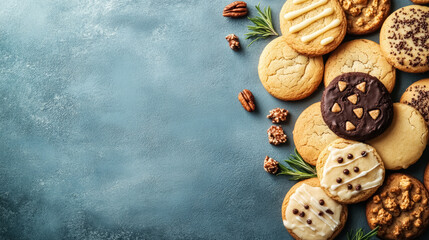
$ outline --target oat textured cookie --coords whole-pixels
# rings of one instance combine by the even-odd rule
[[[378,188],[382,185],[385,173],[383,161],[374,148],[367,144],[350,140],[338,139],[329,144],[322,152],[319,156],[317,164],[317,175],[320,181],[321,186],[329,197],[343,204],[351,204],[364,201],[374,194]]]
[[[369,225],[372,229],[380,225],[378,236],[384,239],[395,240],[400,240],[413,239],[420,235],[429,225],[429,213],[428,200],[429,196],[428,192],[420,181],[410,176],[399,173],[394,173],[389,176],[385,183],[366,205],[366,216]]]
[[[348,139],[359,141],[367,140],[376,137],[386,130],[392,121],[393,113],[392,101],[389,93],[382,83],[376,78],[364,73],[353,72],[349,73],[345,73],[336,77],[326,88],[322,95],[321,108],[322,116],[325,122],[332,131],[339,136]]]
[[[383,54],[392,65],[402,71],[414,73],[429,71],[429,7],[416,5],[411,5],[399,9],[390,15],[383,24],[380,34],[380,45]]]
[[[325,65],[324,80],[325,87],[335,78],[343,73],[352,72],[362,72],[374,76],[382,82],[389,92],[392,92],[395,85],[396,73],[395,69],[384,57],[381,52],[380,46],[375,42],[365,39],[359,39],[347,42],[342,44],[334,51],[330,55]]]
[[[413,107],[419,111],[422,115],[427,125],[429,125],[429,79],[423,79],[414,83],[407,88],[403,94],[400,100],[401,103],[407,104]]]
[[[293,132],[293,138],[295,146],[297,150],[304,160],[308,163],[312,165],[316,165],[317,160],[320,153],[328,144],[335,140],[340,138],[330,130],[323,120],[320,109],[320,102],[313,104],[303,111],[296,121],[295,126]]]
[[[272,96],[285,101],[291,101],[303,99],[313,93],[317,88],[322,80],[324,68],[322,57],[310,57],[300,54],[289,47],[285,40],[284,35],[275,39],[266,46],[261,55],[259,60],[258,71],[260,80],[264,87]]]
[[[368,141],[368,143],[375,148],[383,160],[386,169],[393,170],[397,170],[402,168],[406,169],[411,165],[418,161],[426,147],[428,138],[428,130],[423,117],[417,110],[410,106],[400,103],[394,103],[393,108],[394,112],[392,124],[390,126],[384,133],[377,137]]]
[[[287,0],[284,5],[280,13],[280,23],[281,31],[289,45],[298,52],[306,55],[315,56],[319,56],[330,52],[336,48],[341,42],[346,34],[347,24],[346,18],[344,12],[339,4],[337,0]]]
[[[352,34],[358,35],[367,34],[375,31],[379,29],[385,19],[389,15],[390,7],[390,0],[339,0],[340,3],[345,12],[347,20],[347,33]]]
[[[294,239],[300,240],[323,239],[332,240],[341,232],[346,222],[348,213],[347,206],[339,203],[328,197],[321,187],[317,178],[312,178],[302,181],[301,181],[294,185],[285,196],[282,206],[282,214],[283,224]]]

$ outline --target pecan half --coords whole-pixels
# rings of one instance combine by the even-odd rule
[[[251,112],[255,110],[255,106],[254,97],[251,91],[246,89],[243,90],[243,91],[238,94],[238,98],[243,107],[246,111]]]
[[[240,48],[240,43],[238,37],[234,34],[230,34],[225,37],[228,42],[231,49],[235,51],[238,51]]]
[[[223,16],[226,17],[237,18],[246,16],[248,13],[247,5],[245,2],[241,1],[235,1],[225,7],[223,11]]]

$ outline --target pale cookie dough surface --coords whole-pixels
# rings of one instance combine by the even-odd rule
[[[347,33],[352,34],[358,34],[356,35],[367,34],[373,32],[379,29],[383,22],[386,17],[388,16],[390,8],[390,0],[339,0],[340,3],[344,10],[346,14],[347,22]]]
[[[383,54],[392,65],[402,71],[414,73],[420,72],[424,72],[429,70],[429,15],[429,7],[416,5],[411,5],[399,9],[390,15],[383,24],[380,34],[380,45]]]
[[[326,194],[322,189],[317,178],[313,178],[298,182],[298,183],[293,186],[285,196],[282,206],[282,217],[283,223],[288,231],[295,239],[308,240],[330,240],[335,238],[344,226],[347,219],[347,207],[337,202],[330,198]]]
[[[298,100],[305,98],[314,92],[317,88],[322,80],[324,68],[322,57],[309,57],[298,53],[288,46],[283,35],[275,39],[266,46],[260,57],[258,71],[261,82],[267,91],[273,96],[279,99],[287,101]]]
[[[407,104],[413,107],[419,111],[422,115],[424,118],[427,125],[429,125],[429,78],[427,79],[423,79],[416,82],[415,82],[406,89],[402,96],[400,100],[401,103]]]
[[[374,148],[367,144],[350,140],[338,139],[328,145],[319,156],[317,164],[317,174],[322,187],[329,196],[340,203],[351,204],[363,201],[369,198],[383,183],[385,171],[383,162]]]
[[[302,157],[306,162],[312,165],[316,165],[317,160],[320,153],[328,144],[335,140],[339,138],[338,136],[331,131],[325,123],[322,117],[321,113],[321,109],[320,102],[318,102],[313,104],[303,111],[296,121],[295,126],[293,132],[293,137],[295,146]]]
[[[339,4],[337,0],[287,0],[283,6],[280,15],[280,25],[281,31],[289,45],[298,52],[306,55],[319,56],[330,52],[336,48],[341,42],[345,35],[347,27],[347,23],[344,12]]]
[[[425,149],[428,138],[428,130],[423,117],[417,110],[410,106],[400,103],[394,103],[394,117],[392,123],[384,133],[377,137],[368,141],[368,143],[376,149],[378,153],[384,161],[385,168],[390,170],[405,169],[416,162],[420,157]]]
[[[380,46],[376,43],[370,40],[364,39],[358,39],[341,44],[334,52],[332,52],[325,65],[324,78],[324,85],[327,86],[336,76],[349,72],[361,72],[369,74],[377,78],[382,82],[389,92],[392,92],[395,85],[396,73],[395,69],[384,57],[381,52]]]

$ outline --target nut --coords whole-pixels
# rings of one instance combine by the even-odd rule
[[[412,186],[411,181],[408,177],[404,176],[402,176],[402,177],[399,184],[401,189],[404,190],[410,190]]]
[[[272,123],[278,123],[286,121],[288,113],[289,112],[285,109],[281,108],[277,108],[270,110],[269,115],[267,115],[267,119],[268,118],[272,120]]]
[[[392,215],[388,212],[382,208],[381,208],[378,213],[377,217],[374,219],[370,219],[374,221],[373,223],[376,225],[380,225],[379,224],[383,225],[390,224],[392,220]]]
[[[377,204],[379,203],[381,199],[380,200],[380,196],[376,195],[374,195],[373,200],[374,203]]]
[[[235,1],[225,7],[223,11],[223,16],[226,17],[237,18],[246,16],[248,13],[247,5],[246,2],[240,1]]]
[[[241,47],[240,48],[240,43],[238,37],[234,34],[230,34],[225,37],[228,42],[231,49],[235,51],[238,51]]]
[[[243,91],[239,93],[238,98],[243,107],[246,111],[251,112],[255,110],[255,106],[254,97],[251,91],[246,89],[243,90]]]
[[[272,125],[267,131],[269,142],[271,144],[275,145],[279,145],[286,142],[287,141],[287,137],[283,130],[281,126],[276,126]]]
[[[264,162],[264,170],[269,173],[274,175],[278,172],[279,168],[279,162],[267,156],[266,155]]]
[[[412,205],[411,201],[409,197],[409,191],[406,191],[402,192],[402,193],[400,206],[401,210],[409,210]]]

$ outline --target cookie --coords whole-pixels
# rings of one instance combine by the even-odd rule
[[[345,73],[336,77],[332,81],[326,88],[323,93],[321,104],[322,117],[327,125],[335,134],[346,139],[361,141],[367,140],[375,137],[379,135],[392,123],[393,113],[392,101],[389,93],[382,83],[376,78],[370,75],[363,73],[351,72],[353,73]]]
[[[330,55],[325,65],[324,78],[325,87],[337,76],[343,73],[352,72],[361,72],[369,74],[377,78],[382,82],[389,92],[392,92],[395,85],[396,71],[394,67],[390,64],[387,61],[382,54],[380,47],[377,43],[366,39],[359,39],[351,41],[342,44],[334,51]]]
[[[367,144],[343,139],[338,139],[328,145],[319,156],[317,163],[317,175],[321,185],[327,195],[338,202],[345,204],[351,204],[364,201],[374,194],[378,188],[382,185],[385,173],[383,161],[374,148]]]
[[[429,125],[429,78],[427,79],[423,79],[416,82],[409,86],[405,91],[402,96],[400,100],[401,103],[407,104],[413,107],[419,111],[422,115],[427,125]]]
[[[382,52],[385,57],[393,66],[402,71],[414,73],[429,71],[429,46],[428,42],[429,30],[428,26],[429,22],[429,7],[416,5],[411,5],[399,9],[390,15],[384,22],[380,32],[380,44]]]
[[[427,190],[429,190],[429,165],[428,163],[425,169],[424,176],[424,184]]]
[[[292,101],[302,99],[312,94],[317,88],[322,80],[324,68],[323,60],[322,57],[309,57],[298,53],[288,46],[285,40],[285,37],[282,36],[275,39],[268,44],[263,51],[259,60],[258,71],[260,80],[264,87],[272,96],[285,101]]]
[[[347,33],[352,34],[359,35],[371,33],[379,29],[385,19],[389,15],[390,7],[390,0],[339,0],[342,7],[345,12],[347,20]]]
[[[429,4],[429,0],[411,0],[413,3],[418,4]]]
[[[302,157],[306,162],[312,165],[316,165],[317,160],[320,153],[329,143],[339,138],[339,137],[332,132],[325,123],[321,115],[320,106],[320,102],[313,104],[303,111],[300,115],[296,121],[293,132],[293,138],[295,147]]]
[[[383,160],[386,169],[393,170],[397,170],[403,168],[405,169],[416,162],[421,156],[426,147],[428,136],[428,130],[423,117],[416,109],[405,104],[399,103],[393,103],[394,115],[392,123],[388,129],[384,133],[377,137],[368,141],[367,143],[374,147]]]
[[[289,45],[298,52],[306,55],[315,56],[323,55],[332,51],[341,43],[346,33],[347,23],[344,12],[339,4],[337,0],[287,0],[283,6],[280,15],[280,25],[281,31]]]
[[[428,203],[429,193],[420,181],[410,176],[399,173],[394,173],[389,176],[385,183],[367,204],[366,209],[366,215],[369,226],[373,229],[379,225],[378,236],[383,239],[398,240],[413,239],[420,235],[429,225],[429,210]]]
[[[347,219],[348,211],[346,206],[339,203],[328,197],[321,187],[317,178],[312,178],[302,181],[301,181],[294,185],[285,196],[282,206],[282,214],[283,224],[294,239],[302,240],[317,239],[323,239],[332,240],[340,233],[344,226]]]

